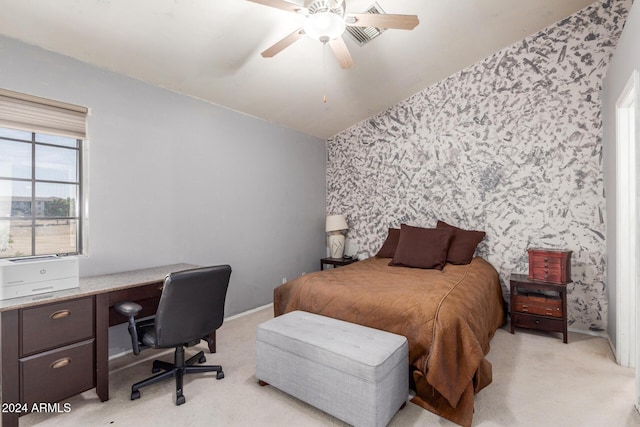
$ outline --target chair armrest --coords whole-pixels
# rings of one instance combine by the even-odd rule
[[[114,309],[121,314],[127,317],[134,317],[138,315],[142,309],[142,305],[132,302],[128,301],[124,301],[119,303],[114,306]]]
[[[142,306],[136,303],[128,301],[124,301],[115,305],[114,309],[121,314],[128,317],[128,330],[130,334],[132,342],[133,353],[137,356],[140,352],[140,345],[138,336],[138,332],[135,321],[135,317],[139,314],[142,309]]]

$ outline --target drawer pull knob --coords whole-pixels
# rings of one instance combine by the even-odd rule
[[[71,315],[71,311],[69,310],[60,310],[51,314],[50,317],[53,320],[67,317]]]
[[[69,358],[63,358],[57,360],[52,363],[51,362],[50,368],[55,369],[63,368],[71,363],[71,359]]]

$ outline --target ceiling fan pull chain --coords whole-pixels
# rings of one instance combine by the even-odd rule
[[[326,68],[326,61],[327,41],[323,42],[323,89],[324,93],[323,98],[323,103],[326,104],[327,102],[327,95],[326,97],[327,89]]]

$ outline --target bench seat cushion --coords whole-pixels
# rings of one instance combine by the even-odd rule
[[[293,311],[258,325],[256,377],[353,425],[386,425],[407,398],[408,392],[408,347],[406,338],[395,334],[302,311]]]

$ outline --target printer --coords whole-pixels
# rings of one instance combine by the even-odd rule
[[[41,256],[0,260],[0,300],[29,296],[79,287],[79,265],[77,256]]]

